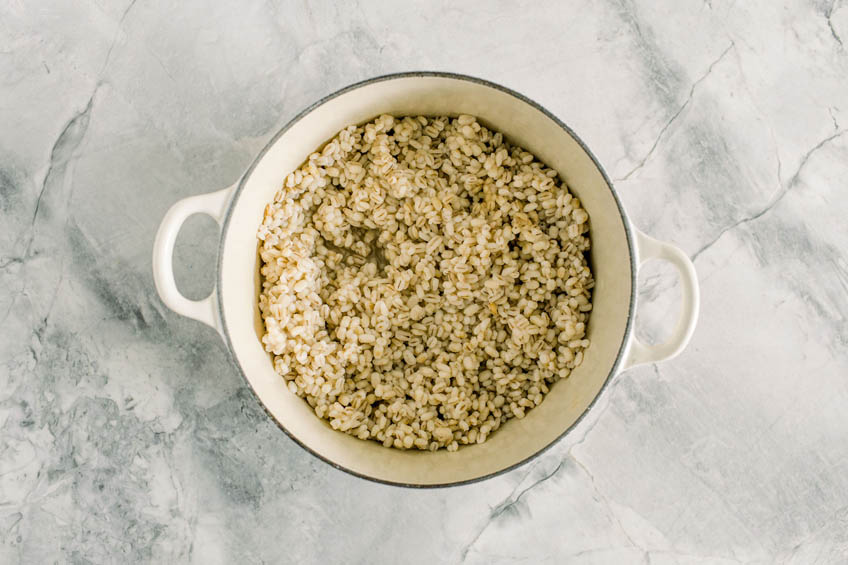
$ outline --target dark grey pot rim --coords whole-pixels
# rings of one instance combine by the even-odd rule
[[[474,484],[506,473],[524,465],[540,456],[558,443],[580,423],[604,392],[621,365],[632,330],[635,306],[636,288],[636,265],[633,238],[628,218],[609,177],[595,156],[573,130],[540,104],[513,90],[490,81],[463,74],[434,71],[414,71],[382,75],[352,84],[322,98],[301,111],[271,138],[242,176],[235,191],[230,198],[221,226],[217,264],[217,305],[221,323],[221,330],[230,353],[249,389],[266,413],[286,435],[307,452],[334,468],[359,478],[391,486],[420,489],[442,488]],[[345,467],[319,454],[292,434],[270,412],[252,386],[236,355],[226,321],[222,296],[222,265],[225,240],[233,210],[249,177],[270,148],[295,124],[316,108],[343,94],[374,83],[405,78],[434,78],[454,79],[482,85],[505,93],[537,109],[571,136],[586,153],[600,172],[616,204],[624,227],[629,253],[631,272],[631,293],[625,329],[618,353],[609,373],[597,394],[578,418],[550,443],[533,454],[503,469],[478,477],[461,481],[437,484],[419,484],[390,481],[366,475]]]

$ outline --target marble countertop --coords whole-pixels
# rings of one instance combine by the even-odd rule
[[[848,137],[848,1],[624,1],[510,2],[240,2],[60,1],[2,3],[0,15],[0,563],[318,563],[844,563],[848,557]],[[425,69],[467,73],[506,85],[541,103],[575,129],[604,163],[635,225],[658,238],[676,243],[696,261],[702,292],[702,318],[690,347],[676,360],[621,373],[574,432],[534,462],[484,483],[447,490],[413,491],[366,482],[330,468],[295,445],[264,416],[214,331],[166,310],[153,287],[150,256],[154,233],[166,209],[180,198],[221,188],[236,180],[269,138],[303,107],[350,82],[390,72]],[[191,218],[176,251],[178,283],[199,299],[212,289],[217,228],[210,218]],[[657,338],[670,332],[678,290],[670,268],[649,265],[640,276],[639,335]]]

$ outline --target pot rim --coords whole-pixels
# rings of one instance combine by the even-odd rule
[[[632,229],[627,215],[608,175],[590,149],[572,129],[539,103],[511,89],[490,81],[464,74],[438,71],[409,71],[381,75],[354,83],[326,95],[302,110],[283,126],[267,143],[242,175],[227,204],[220,230],[216,282],[217,305],[222,335],[232,358],[252,394],[268,417],[295,443],[313,456],[336,469],[365,480],[392,486],[417,489],[435,489],[469,485],[496,477],[518,468],[537,458],[558,443],[582,421],[605,391],[613,377],[617,375],[630,341],[632,331],[636,301],[637,273],[636,255]],[[623,223],[630,258],[631,288],[627,317],[620,347],[610,370],[597,394],[573,423],[548,444],[531,455],[502,469],[482,476],[455,482],[432,484],[406,483],[382,479],[361,473],[343,466],[319,454],[288,431],[284,425],[273,416],[253,387],[235,353],[224,311],[222,294],[224,243],[233,210],[247,181],[255,168],[269,150],[287,131],[308,114],[325,103],[343,94],[371,84],[403,78],[445,78],[469,82],[495,89],[507,94],[531,106],[541,112],[569,135],[590,158],[601,174],[615,202]]]

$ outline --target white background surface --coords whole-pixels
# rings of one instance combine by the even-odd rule
[[[507,2],[333,3],[276,2],[9,2],[0,10],[0,562],[373,563],[836,563],[848,561],[848,257],[848,53],[848,2],[832,2]],[[263,415],[214,331],[166,311],[155,294],[149,265],[153,235],[166,209],[179,198],[223,188],[236,180],[265,142],[303,107],[350,82],[404,69],[464,72],[501,83],[541,103],[575,129],[607,168],[635,225],[653,236],[679,245],[696,260],[702,291],[702,318],[691,346],[677,360],[622,373],[572,435],[529,465],[481,484],[450,490],[410,491],[365,482],[331,469],[296,446]],[[211,289],[216,230],[211,220],[195,218],[187,224],[176,253],[178,283],[195,299]],[[653,339],[670,331],[678,291],[669,268],[649,267],[642,275],[639,334]]]

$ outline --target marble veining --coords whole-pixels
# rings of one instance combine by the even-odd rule
[[[656,2],[629,0],[542,2],[183,2],[7,2],[0,6],[0,495],[0,563],[681,563],[843,563],[848,561],[848,231],[848,4],[845,0]],[[270,422],[247,389],[215,331],[167,311],[156,296],[149,264],[153,237],[164,212],[176,200],[232,184],[276,131],[307,104],[351,82],[390,72],[421,69],[462,72],[504,84],[540,102],[576,130],[605,165],[635,226],[683,248],[697,264],[702,292],[702,317],[692,344],[677,360],[621,373],[577,429],[542,457],[495,480],[455,489],[416,492],[373,484],[334,470],[300,449]],[[182,232],[175,257],[178,284],[196,299],[212,289],[217,228],[209,218],[191,218]],[[638,335],[653,341],[668,335],[680,295],[672,269],[649,263],[641,274]]]

